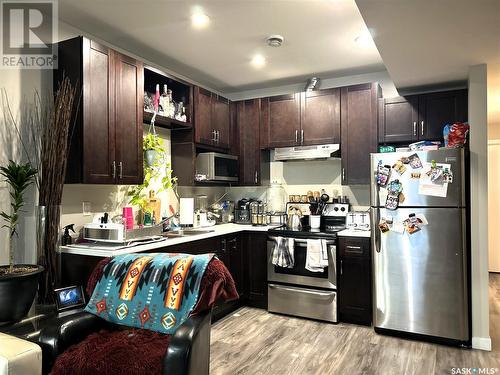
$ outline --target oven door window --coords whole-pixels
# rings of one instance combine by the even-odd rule
[[[295,260],[293,268],[285,268],[277,266],[274,266],[274,273],[279,274],[301,276],[328,279],[328,267],[324,267],[323,272],[311,272],[305,268],[306,263],[307,247],[303,245],[298,245],[296,242],[295,246],[294,253]]]

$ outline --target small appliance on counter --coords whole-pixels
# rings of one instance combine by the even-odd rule
[[[83,239],[90,241],[112,243],[128,243],[138,241],[149,240],[162,235],[163,230],[163,223],[161,222],[156,225],[140,227],[135,227],[132,229],[126,229],[126,225],[119,223],[109,222],[109,216],[106,212],[102,217],[96,216],[93,223],[83,225]]]
[[[255,201],[255,199],[244,198],[240,200],[237,203],[235,210],[235,223],[240,224],[252,224],[251,215],[251,209],[250,207],[251,203]]]
[[[111,223],[92,223],[84,225],[83,230],[83,239],[91,241],[115,243],[123,243],[146,240],[151,239],[162,234],[163,230],[163,224],[161,223],[157,225],[151,226],[137,227],[128,231],[123,224]]]
[[[351,212],[347,214],[346,225],[346,229],[358,231],[371,231],[370,218],[370,212]]]

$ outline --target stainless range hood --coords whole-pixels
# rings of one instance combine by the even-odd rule
[[[324,159],[333,158],[340,158],[340,144],[327,144],[325,145],[304,146],[277,148],[274,151],[274,161],[304,160]]]

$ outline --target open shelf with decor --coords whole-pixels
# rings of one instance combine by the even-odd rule
[[[192,85],[179,79],[173,77],[155,68],[148,66],[144,66],[144,107],[143,122],[148,125],[153,117],[154,105],[154,100],[157,84],[158,86],[160,95],[159,112],[156,116],[155,121],[155,126],[174,130],[181,129],[192,129],[193,102]]]

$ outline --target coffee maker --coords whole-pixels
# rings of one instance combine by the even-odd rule
[[[255,201],[255,199],[243,198],[242,199],[238,201],[236,206],[235,209],[235,223],[240,224],[251,224],[251,203]]]

